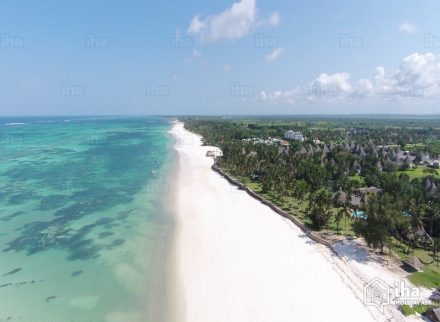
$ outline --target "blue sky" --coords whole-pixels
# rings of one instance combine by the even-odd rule
[[[24,1],[2,0],[0,8],[0,115],[117,114],[217,114],[404,113],[440,113],[440,2],[399,0],[358,2],[354,1],[231,0],[211,1],[111,1]]]

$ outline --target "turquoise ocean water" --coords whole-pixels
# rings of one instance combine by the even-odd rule
[[[162,286],[155,271],[166,263],[157,261],[166,254],[156,254],[164,248],[158,247],[171,225],[160,200],[169,193],[167,179],[173,159],[168,121],[158,118],[40,117],[36,118],[0,118],[0,321],[63,322],[98,322],[102,321],[117,322],[157,321],[157,318],[150,318],[152,307],[148,305]]]

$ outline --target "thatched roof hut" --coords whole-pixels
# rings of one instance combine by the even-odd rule
[[[362,204],[362,197],[354,194],[352,196],[351,194],[350,204],[354,207],[360,207]],[[344,191],[340,190],[338,192],[334,194],[334,197],[337,197],[337,202],[340,204],[347,202],[347,195]]]
[[[433,309],[428,310],[426,314],[429,319],[434,322],[440,322],[440,308],[431,308]]]
[[[423,265],[417,256],[413,256],[401,262],[403,263],[405,269],[409,270],[407,271],[417,272],[422,271],[423,267]]]

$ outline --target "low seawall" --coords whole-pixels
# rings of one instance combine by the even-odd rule
[[[311,239],[316,242],[328,247],[332,250],[332,244],[331,242],[320,237],[316,235],[295,217],[292,215],[284,211],[272,203],[262,197],[244,185],[233,178],[215,165],[213,165],[212,170],[218,173],[226,179],[227,181],[236,186],[240,189],[245,191],[252,197],[267,206],[280,215],[290,220],[297,226]]]

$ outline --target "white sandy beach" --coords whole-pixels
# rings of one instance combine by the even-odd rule
[[[362,304],[362,293],[357,282],[350,281],[350,272],[345,272],[340,268],[344,263],[323,246],[317,244],[308,239],[300,229],[245,193],[232,186],[222,177],[210,169],[213,160],[204,155],[210,148],[201,146],[199,137],[183,129],[183,123],[173,125],[171,133],[176,139],[175,147],[179,156],[179,172],[177,180],[176,208],[177,228],[175,241],[177,274],[180,286],[181,298],[177,312],[179,322],[256,322],[313,321],[364,321],[385,320],[384,316],[374,313]]]

